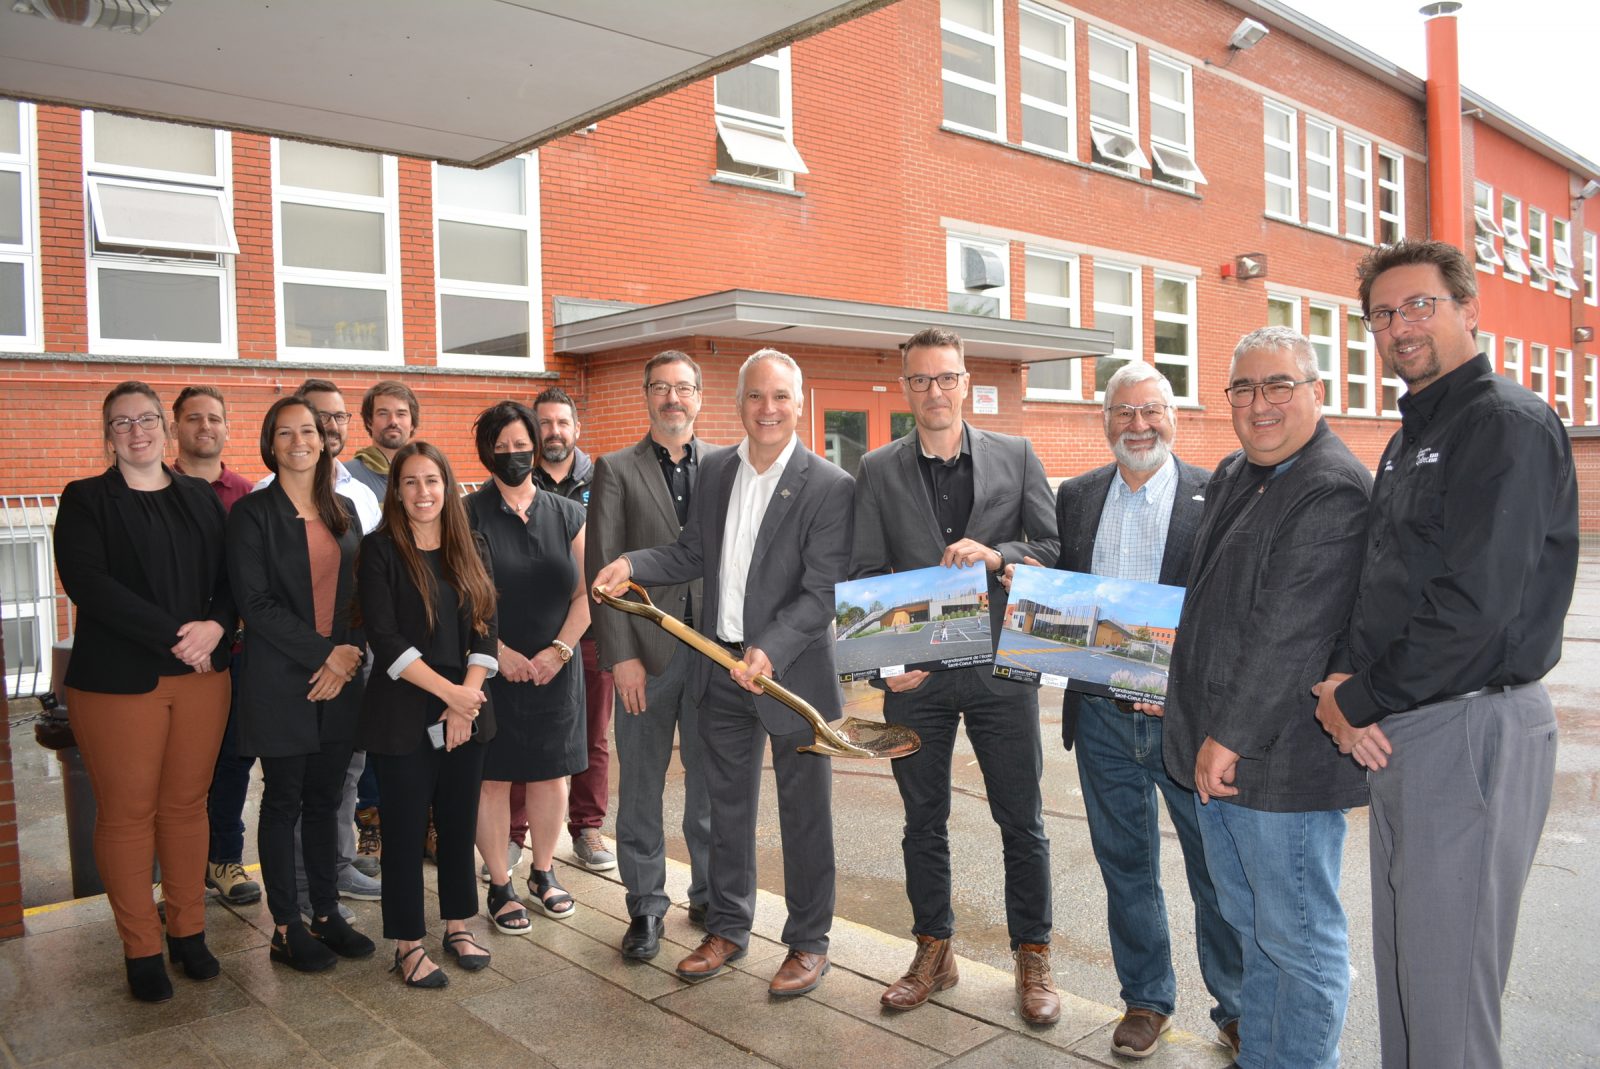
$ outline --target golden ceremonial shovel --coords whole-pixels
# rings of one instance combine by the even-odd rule
[[[874,759],[903,757],[920,749],[920,738],[908,727],[846,717],[835,726],[829,724],[810,704],[766,676],[758,676],[755,681],[765,693],[777,699],[803,717],[812,727],[816,742],[797,749],[832,757]],[[653,605],[644,589],[630,581],[626,586],[643,600],[636,602],[616,596],[596,586],[595,593],[612,608],[651,620],[678,639],[729,670],[743,663],[718,644]]]

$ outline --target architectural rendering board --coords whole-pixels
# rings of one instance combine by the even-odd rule
[[[980,566],[948,568],[936,566],[839,583],[835,587],[837,668],[842,682],[876,679],[918,669],[933,671],[991,663],[993,657],[986,570]]]

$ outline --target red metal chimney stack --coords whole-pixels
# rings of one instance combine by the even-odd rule
[[[1467,244],[1461,96],[1456,12],[1463,6],[1454,0],[1441,0],[1422,7],[1419,12],[1426,18],[1426,51],[1427,55],[1426,106],[1429,186],[1429,236],[1469,251]]]

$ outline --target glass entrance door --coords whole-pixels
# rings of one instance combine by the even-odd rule
[[[811,387],[810,405],[812,424],[812,440],[818,453],[853,475],[857,473],[861,458],[868,452],[885,444],[909,431],[914,425],[899,388],[847,383],[818,383]]]

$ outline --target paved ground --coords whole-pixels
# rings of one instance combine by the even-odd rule
[[[1139,679],[1155,670],[1158,675],[1165,675],[1161,668],[1153,669],[1149,663],[1099,651],[1038,638],[1006,628],[1002,632],[996,653],[996,663],[1013,665],[1049,676],[1085,679],[1107,684],[1115,673],[1127,672]]]
[[[938,660],[953,661],[958,658],[991,654],[988,619],[983,617],[948,623],[929,622],[916,631],[905,632],[887,631],[842,641],[837,648],[838,670],[843,674],[892,666],[914,665]]]

